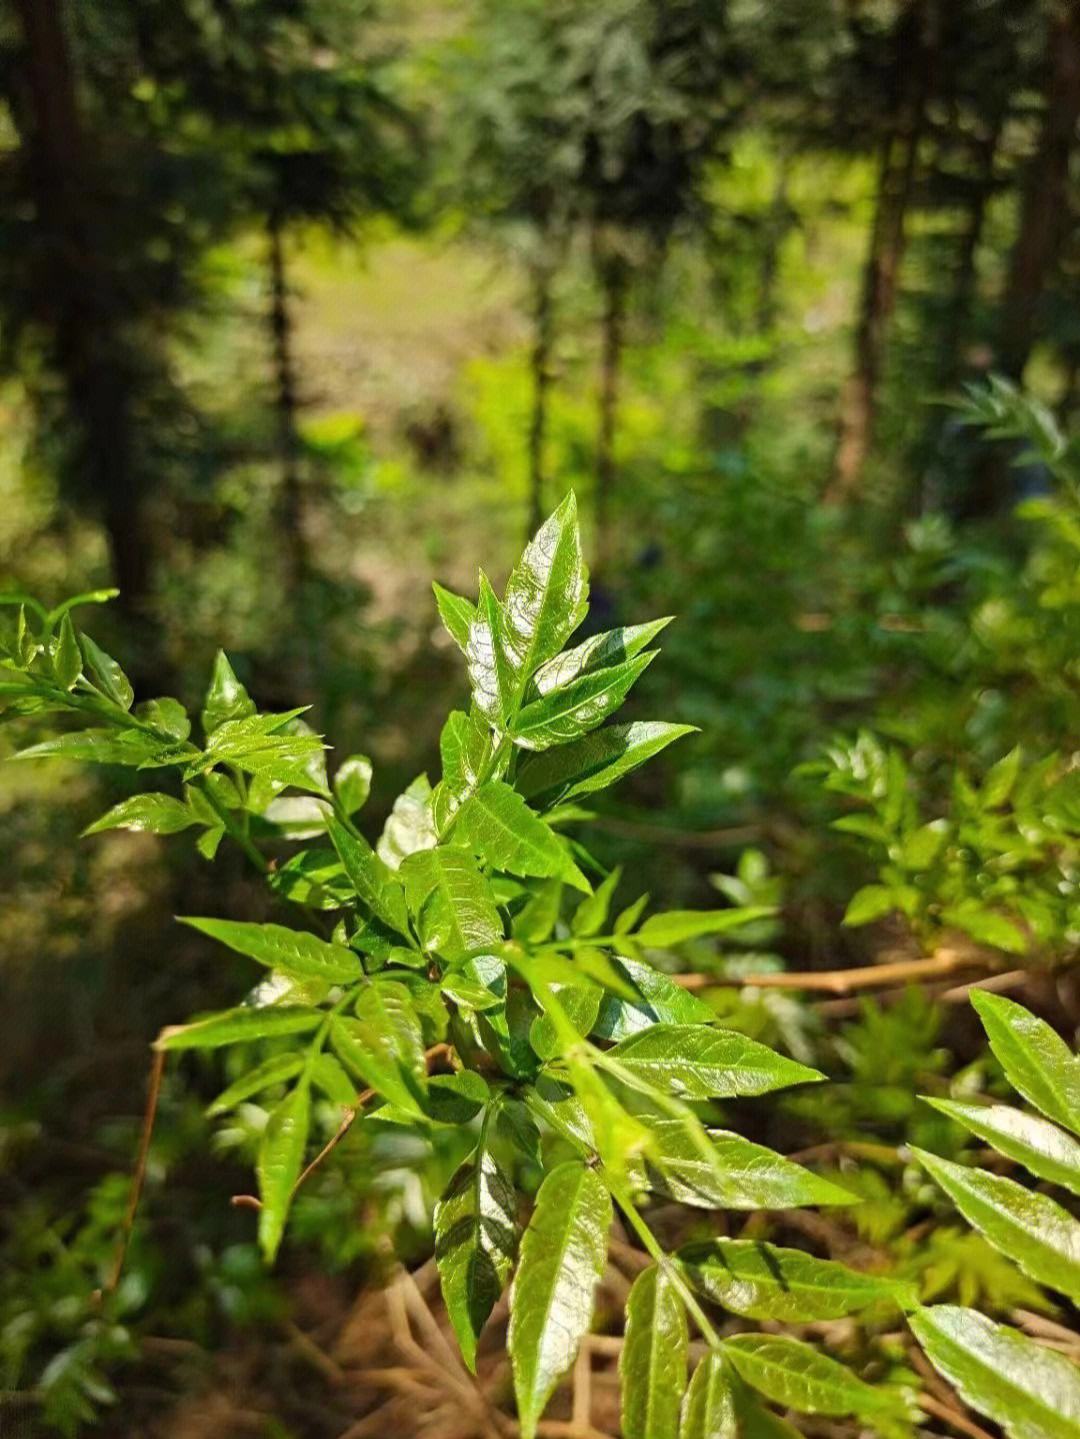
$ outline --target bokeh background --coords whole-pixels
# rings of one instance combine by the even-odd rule
[[[874,874],[805,764],[837,733],[868,727],[903,749],[933,805],[956,767],[980,773],[1019,741],[1047,754],[1075,744],[1076,511],[1038,511],[1070,490],[1067,437],[1080,405],[1080,8],[1060,0],[91,0],[0,0],[0,571],[4,591],[58,599],[111,584],[121,596],[82,621],[149,694],[172,692],[196,709],[219,646],[264,709],[306,704],[339,753],[373,757],[375,829],[405,783],[436,761],[440,723],[465,690],[458,656],[436,622],[431,579],[471,592],[479,563],[501,581],[528,531],[573,486],[580,499],[594,584],[595,628],[672,613],[663,656],[635,690],[632,713],[698,724],[700,732],[602,804],[593,848],[669,907],[733,898],[783,904],[780,918],[703,966],[744,962],[809,969],[866,963],[912,938],[904,926],[842,927],[850,893]],[[344,1320],[393,1245],[418,1263],[431,1252],[427,1203],[455,1156],[356,1138],[299,1203],[290,1252],[275,1277],[259,1268],[250,1215],[227,1204],[244,1187],[260,1111],[214,1128],[201,1107],[221,1084],[216,1059],[169,1074],[119,1321],[104,1325],[93,1303],[125,1203],[152,1036],[163,1023],[236,999],[242,974],[172,922],[176,912],[268,917],[271,907],[233,854],[210,867],[180,840],[79,831],[128,789],[115,773],[33,763],[0,767],[0,1259],[0,1434],[351,1435],[349,1406],[308,1333]],[[918,1065],[940,1068],[941,1012],[918,995],[845,1042],[875,1101],[833,1123],[905,1125]],[[822,1018],[788,996],[735,1001],[737,1022],[822,1063]],[[887,1185],[880,1181],[877,1242],[901,1233]],[[935,1259],[992,1286],[989,1257]],[[3,755],[40,733],[26,722],[0,735]],[[1032,397],[1017,423],[1009,381]],[[1068,992],[1041,993],[1071,1016]]]

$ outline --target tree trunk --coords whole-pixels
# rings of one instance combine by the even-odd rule
[[[624,334],[627,278],[625,266],[619,258],[610,258],[601,265],[601,279],[604,301],[602,324],[595,504],[594,508],[596,532],[596,570],[599,575],[605,572],[613,553],[613,538],[610,532],[610,511],[615,481],[615,449]]]
[[[965,350],[970,331],[973,304],[976,291],[978,251],[982,239],[988,207],[995,190],[995,168],[1005,114],[995,115],[990,129],[976,144],[974,157],[976,170],[958,244],[952,296],[948,308],[948,317],[942,340],[941,385],[946,389],[953,387],[962,377],[966,367]]]
[[[832,474],[824,496],[825,502],[846,502],[857,494],[871,447],[887,338],[897,296],[899,276],[906,243],[906,224],[924,119],[929,73],[928,57],[923,34],[924,6],[916,0],[902,19],[897,41],[897,63],[902,69],[904,89],[896,121],[882,144],[876,205],[863,277],[855,337],[853,370],[841,394],[839,429]]]
[[[1042,130],[1025,182],[1018,235],[1012,252],[1002,318],[998,363],[1004,374],[1020,382],[1036,333],[1037,307],[1063,239],[1069,211],[1069,164],[1080,112],[1080,5],[1062,2],[1050,23],[1048,38],[1046,101]]]
[[[530,367],[532,379],[532,405],[528,442],[529,515],[528,536],[532,536],[543,522],[545,508],[544,500],[545,482],[544,453],[547,425],[547,409],[551,380],[551,355],[554,329],[551,290],[551,271],[546,265],[537,264],[533,271],[534,303],[533,317],[534,329]]]
[[[28,174],[40,226],[34,299],[40,321],[52,338],[53,360],[62,378],[76,438],[72,458],[78,485],[90,490],[100,508],[107,535],[114,579],[121,591],[121,604],[131,613],[141,609],[149,587],[149,554],[142,527],[142,489],[135,455],[130,395],[139,368],[121,329],[124,321],[110,269],[106,216],[95,215],[96,194],[86,166],[93,161],[82,132],[74,74],[60,0],[12,0],[26,46],[21,91],[15,114],[29,160]]]
[[[288,288],[284,247],[284,225],[280,214],[275,211],[267,219],[270,289],[269,326],[273,357],[278,454],[280,466],[280,486],[277,509],[280,535],[287,561],[289,580],[293,587],[299,586],[307,576],[309,567],[305,536],[298,425],[298,396],[292,345],[292,325],[288,302]]]

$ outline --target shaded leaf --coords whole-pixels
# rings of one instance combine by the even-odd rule
[[[310,1121],[310,1096],[307,1084],[302,1081],[270,1114],[260,1145],[257,1166],[261,1207],[259,1213],[259,1244],[268,1263],[275,1258],[284,1230],[293,1190],[302,1168]]]
[[[524,797],[542,799],[545,805],[600,791],[636,769],[681,736],[696,732],[693,726],[651,721],[610,726],[565,746],[527,757],[518,772],[516,787]]]

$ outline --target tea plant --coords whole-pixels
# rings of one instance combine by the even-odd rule
[[[529,1439],[589,1328],[615,1212],[652,1260],[630,1290],[620,1371],[626,1439],[791,1434],[762,1404],[853,1419],[884,1436],[908,1433],[917,1413],[903,1383],[868,1382],[817,1346],[775,1328],[828,1321],[887,1305],[912,1310],[926,1336],[944,1321],[938,1309],[918,1310],[907,1284],[757,1240],[717,1237],[665,1251],[642,1210],[649,1194],[698,1210],[752,1211],[849,1204],[854,1196],[827,1179],[721,1125],[714,1101],[757,1096],[822,1079],[820,1073],[718,1023],[713,1009],[651,964],[651,955],[706,936],[737,933],[771,915],[771,905],[647,914],[647,896],[617,909],[618,870],[606,875],[569,829],[589,815],[582,802],[658,754],[690,727],[657,721],[606,724],[657,652],[650,647],[666,620],[600,633],[566,648],[587,610],[588,583],[572,494],[526,547],[500,599],[483,573],[476,603],[435,586],[439,615],[464,656],[472,690],[470,709],[451,712],[441,733],[442,778],[418,777],[400,797],[374,846],[356,825],[370,788],[371,764],[355,755],[328,773],[325,747],[297,711],[261,714],[220,654],[201,714],[201,741],[176,699],[139,703],[120,666],[72,623],[73,601],[50,612],[27,600],[4,639],[0,693],[10,716],[67,714],[88,723],[20,751],[19,759],[68,758],[172,773],[176,787],[124,799],[89,829],[194,830],[208,860],[227,837],[242,848],[280,900],[296,905],[308,927],[188,917],[187,925],[262,965],[268,974],[236,1007],[166,1029],[157,1040],[158,1055],[236,1045],[256,1058],[212,1104],[222,1115],[262,1094],[268,1113],[257,1162],[259,1239],[267,1261],[277,1254],[297,1189],[351,1123],[467,1133],[469,1153],[435,1207],[435,1250],[447,1312],[471,1369],[487,1319],[510,1285],[508,1344],[521,1432]],[[340,1127],[319,1134],[317,1094],[339,1107]],[[691,1322],[706,1353],[688,1379]],[[280,860],[265,850],[296,841],[305,846]]]

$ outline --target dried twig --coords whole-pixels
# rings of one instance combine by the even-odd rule
[[[112,1270],[104,1293],[109,1296],[115,1293],[119,1285],[131,1238],[144,1185],[149,1153],[159,1101],[166,1054],[166,1050],[154,1049],[150,1072],[148,1091],[136,1161],[124,1219],[119,1237]]]
[[[900,985],[944,977],[965,969],[986,968],[989,961],[980,956],[943,948],[929,958],[900,960],[862,967],[827,971],[781,972],[730,977],[696,973],[671,975],[677,983],[690,990],[712,987],[729,986],[822,991],[842,995],[859,990]]]

